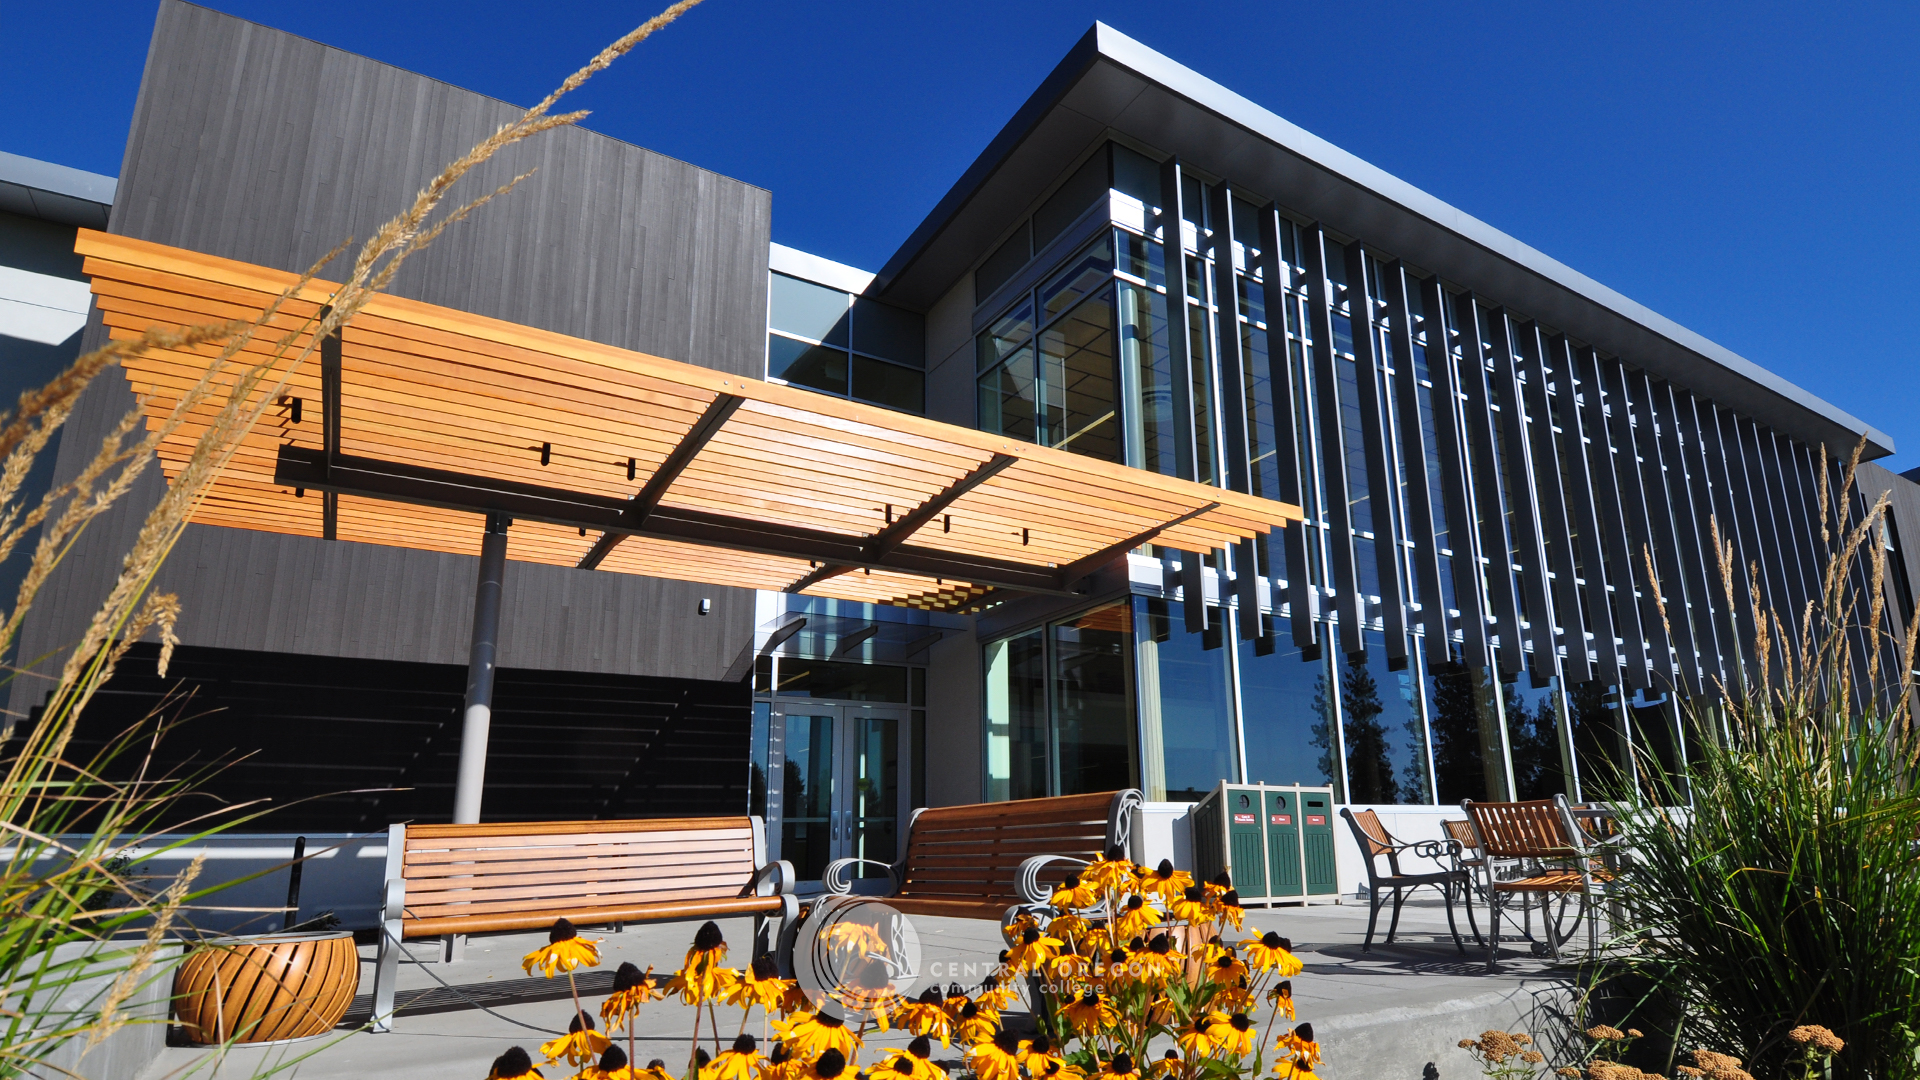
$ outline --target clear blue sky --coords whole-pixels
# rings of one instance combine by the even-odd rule
[[[589,127],[771,189],[776,241],[876,270],[1078,37],[1098,18],[1322,136],[1839,405],[1894,437],[1896,470],[1920,466],[1920,211],[1920,4],[1636,3],[1146,3],[775,3],[764,0],[709,0],[582,91]],[[653,8],[605,2],[215,0],[214,7],[514,102],[527,103]],[[149,0],[10,0],[0,21],[0,149],[117,175],[155,8]]]

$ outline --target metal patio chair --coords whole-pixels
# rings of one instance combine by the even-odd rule
[[[1356,842],[1366,858],[1371,904],[1368,929],[1363,951],[1370,951],[1380,909],[1388,891],[1393,895],[1393,913],[1386,941],[1393,943],[1406,893],[1420,887],[1433,887],[1441,893],[1446,906],[1449,927],[1457,948],[1465,953],[1453,914],[1454,888],[1463,886],[1470,924],[1478,938],[1477,926],[1473,923],[1470,873],[1464,869],[1450,868],[1428,873],[1405,873],[1399,865],[1400,853],[1407,851],[1445,866],[1459,855],[1457,842],[1451,840],[1399,841],[1386,831],[1375,810],[1363,810],[1357,814],[1344,806],[1340,812],[1354,833]],[[1381,874],[1378,863],[1384,857],[1388,872]]]
[[[1462,802],[1461,806],[1474,829],[1487,862],[1482,871],[1488,905],[1492,913],[1487,939],[1489,972],[1496,971],[1501,912],[1513,896],[1538,898],[1541,908],[1543,933],[1552,956],[1558,961],[1561,946],[1577,930],[1580,920],[1587,918],[1590,952],[1598,949],[1595,920],[1588,918],[1590,903],[1613,874],[1597,864],[1594,849],[1582,827],[1576,824],[1564,796],[1552,799],[1517,802]],[[1513,860],[1512,876],[1502,877],[1495,861]],[[1566,921],[1567,904],[1575,904],[1572,923]]]

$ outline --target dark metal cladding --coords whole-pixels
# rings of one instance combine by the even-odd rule
[[[1376,300],[1368,287],[1368,255],[1360,242],[1349,243],[1345,252],[1356,371],[1357,400],[1373,516],[1374,548],[1381,591],[1382,618],[1390,667],[1404,666],[1408,658],[1405,582],[1398,520],[1394,460],[1386,402],[1380,388],[1385,366],[1379,355],[1379,329],[1374,317]]]
[[[1404,267],[1398,261],[1382,269],[1384,298],[1395,361],[1394,401],[1406,476],[1404,499],[1407,513],[1407,531],[1413,546],[1408,554],[1421,611],[1419,621],[1424,630],[1425,653],[1429,667],[1450,661],[1452,654],[1445,595],[1442,589],[1438,540],[1431,502],[1430,469],[1413,357],[1416,346],[1413,338]],[[1427,334],[1443,334],[1438,318],[1427,321]],[[1436,385],[1433,399],[1437,409],[1439,390]]]
[[[1337,365],[1342,361],[1335,353],[1332,320],[1334,299],[1327,271],[1325,248],[1330,242],[1318,227],[1302,229],[1312,340],[1312,368],[1320,435],[1323,481],[1329,493],[1327,508],[1331,534],[1327,548],[1338,616],[1341,650],[1350,655],[1364,651],[1362,625],[1364,605],[1358,589],[1348,472],[1341,434]]]
[[[1312,515],[1311,500],[1306,498],[1301,457],[1302,434],[1297,427],[1302,390],[1294,381],[1295,369],[1286,329],[1293,299],[1288,295],[1286,271],[1281,262],[1279,230],[1293,225],[1282,221],[1275,210],[1269,207],[1260,214],[1264,300],[1267,315],[1267,348],[1276,421],[1275,452],[1281,499],[1301,507],[1304,514]],[[1303,522],[1286,529],[1283,541],[1287,568],[1287,595],[1293,644],[1309,658],[1318,658],[1319,643],[1318,630],[1319,595],[1312,583],[1307,542],[1308,526]]]

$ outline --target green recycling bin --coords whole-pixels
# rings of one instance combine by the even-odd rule
[[[1332,797],[1329,789],[1301,789],[1301,827],[1306,895],[1331,895],[1338,891],[1332,818]]]
[[[1266,788],[1264,792],[1266,805],[1266,827],[1271,896],[1276,899],[1303,896],[1303,865],[1301,861],[1301,825],[1298,790]]]
[[[1328,788],[1222,783],[1195,804],[1190,816],[1196,879],[1208,882],[1225,871],[1245,904],[1301,903],[1316,897],[1333,897],[1337,892],[1331,819],[1332,791]]]

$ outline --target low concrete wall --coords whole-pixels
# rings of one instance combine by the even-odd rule
[[[89,1051],[85,1034],[73,1038],[43,1054],[44,1064],[27,1069],[26,1075],[39,1080],[133,1080],[164,1047],[174,970],[180,955],[179,942],[164,942],[129,998],[116,1011],[128,1022]],[[98,1014],[115,982],[123,975],[142,941],[136,940],[101,943],[72,943],[55,948],[52,962],[57,965],[76,960],[88,959],[78,978],[57,992],[28,996],[21,1007],[41,1030],[64,1030],[86,1024]]]
[[[1479,1075],[1472,1058],[1456,1044],[1463,1038],[1476,1038],[1489,1029],[1528,1034],[1544,1042],[1546,1033],[1565,1026],[1554,1019],[1571,1012],[1575,996],[1570,984],[1544,980],[1449,1001],[1383,1009],[1313,1023],[1326,1063],[1314,1071],[1327,1080],[1423,1080],[1427,1063],[1434,1063],[1438,1076],[1449,1080]],[[1552,1048],[1541,1046],[1552,1064]]]

